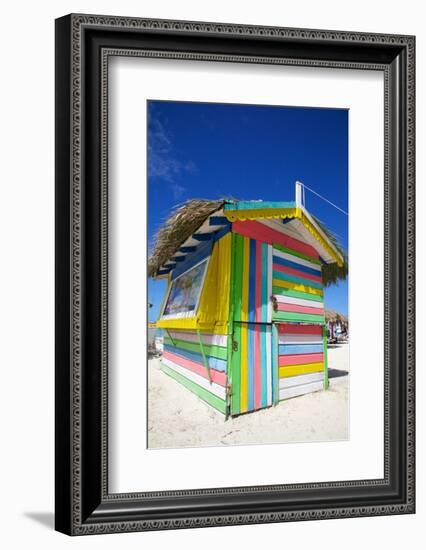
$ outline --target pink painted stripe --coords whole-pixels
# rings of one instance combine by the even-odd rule
[[[286,247],[319,260],[319,254],[313,247],[305,243],[271,228],[257,221],[237,221],[232,223],[232,231],[247,237],[259,240],[268,244],[279,244]]]
[[[254,396],[254,408],[256,409],[261,408],[261,368],[260,345],[260,329],[259,325],[255,325],[254,330],[254,385],[253,390]],[[261,297],[262,285],[262,243],[256,240],[255,274],[255,322],[261,322],[262,296]]]
[[[287,323],[278,323],[278,329],[279,333],[286,334],[322,334],[322,327],[318,325],[298,325]]]
[[[254,332],[254,405],[255,409],[261,408],[261,369],[260,346],[260,342],[261,338],[259,325],[255,325]]]
[[[315,353],[311,354],[286,355],[279,355],[279,366],[289,366],[303,364],[314,363],[319,362],[323,362],[323,353]]]
[[[262,243],[256,240],[256,248],[255,271],[255,322],[261,322],[261,315],[262,301],[261,297],[262,281]]]
[[[164,350],[163,355],[164,357],[183,367],[196,373],[207,379],[208,379],[207,371],[205,366],[182,357],[174,354]],[[223,387],[227,386],[226,385],[226,375],[224,372],[220,372],[210,368],[210,374],[212,382],[216,383]]]
[[[322,283],[322,281],[321,277],[306,273],[293,268],[284,266],[277,264],[273,263],[273,269],[274,271],[278,271],[286,274],[295,276],[303,278],[314,281],[315,282]]]
[[[278,306],[278,311],[283,311],[299,313],[322,315],[324,314],[324,308],[317,308],[292,304],[284,303],[280,302],[276,305]]]

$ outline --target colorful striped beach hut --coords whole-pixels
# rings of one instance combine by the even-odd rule
[[[345,257],[327,230],[298,202],[235,201],[231,200],[211,201],[193,200],[177,209],[159,232],[149,264],[149,274],[155,278],[167,278],[168,285],[157,326],[164,329],[164,347],[161,363],[162,370],[226,416],[246,413],[274,405],[284,400],[328,387],[327,344],[323,297],[327,278],[334,281],[346,275]]]

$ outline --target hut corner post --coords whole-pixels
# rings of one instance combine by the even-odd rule
[[[329,385],[328,372],[328,362],[327,341],[327,330],[326,325],[323,325],[322,328],[323,337],[324,355],[324,390],[328,389]]]
[[[232,414],[232,392],[233,388],[232,367],[233,342],[234,336],[234,301],[235,289],[234,284],[235,262],[235,233],[231,233],[230,271],[229,307],[228,318],[227,359],[227,368],[226,405],[225,422]]]

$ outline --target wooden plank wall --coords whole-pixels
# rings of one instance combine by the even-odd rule
[[[278,378],[279,382],[278,399],[281,400],[319,390],[324,388],[324,347],[322,325],[300,325],[289,323],[279,323],[277,327],[278,349]]]
[[[323,285],[321,275],[321,265],[317,254],[309,256],[294,248],[289,248],[276,244],[273,248],[273,286],[272,290],[276,303],[276,308],[273,314],[273,320],[316,323],[322,324],[325,322],[324,317]]]
[[[216,409],[225,414],[226,409],[227,355],[228,335],[200,333],[202,345],[200,345],[199,334],[195,331],[165,330],[164,349],[161,364],[162,370],[174,378]]]

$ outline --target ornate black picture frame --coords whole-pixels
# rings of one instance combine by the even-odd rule
[[[56,20],[56,529],[67,534],[75,535],[257,523],[415,513],[414,406],[414,247],[415,95],[415,38],[407,36],[160,20],[84,15],[69,15]],[[385,222],[385,290],[384,479],[289,485],[257,486],[146,493],[112,494],[108,492],[107,446],[108,362],[107,195],[108,191],[107,148],[108,101],[107,92],[108,58],[116,55],[161,58],[278,64],[383,71],[385,86],[384,200]]]

